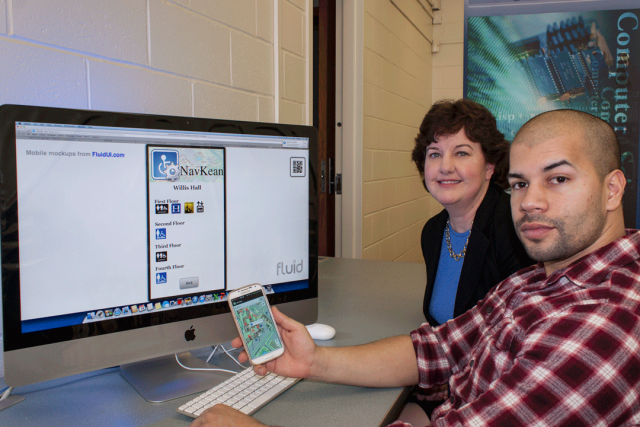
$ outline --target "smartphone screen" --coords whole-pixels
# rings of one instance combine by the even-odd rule
[[[258,364],[263,363],[282,354],[283,350],[283,345],[279,336],[275,322],[271,314],[267,300],[261,288],[256,286],[256,290],[237,297],[230,297],[230,301],[239,331],[245,344],[245,349],[252,362]]]

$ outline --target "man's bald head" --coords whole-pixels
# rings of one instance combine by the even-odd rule
[[[590,114],[574,110],[564,109],[566,110],[556,110],[543,113],[533,118],[523,125],[514,139],[513,144],[523,143],[531,146],[562,135],[580,135],[586,144],[585,149],[592,161],[601,180],[612,171],[621,168],[620,157],[620,149],[615,133],[609,124]]]

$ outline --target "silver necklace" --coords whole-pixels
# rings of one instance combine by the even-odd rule
[[[449,219],[447,219],[445,230],[445,236],[448,249],[450,257],[457,261],[461,260],[465,256],[471,232],[470,231],[466,241],[463,249],[460,254],[455,254],[452,247],[451,243],[450,234],[450,228],[451,228]]]

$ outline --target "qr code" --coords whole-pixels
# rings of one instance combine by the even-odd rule
[[[292,157],[290,160],[290,176],[295,177],[306,177],[306,158],[298,158]]]

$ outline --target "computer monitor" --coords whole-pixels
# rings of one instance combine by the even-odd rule
[[[226,299],[227,291],[253,283],[266,285],[270,302],[307,325],[317,318],[317,196],[316,191],[317,133],[313,127],[292,125],[11,105],[0,106],[0,183],[5,382],[12,387],[192,350],[235,338],[236,334]],[[155,389],[168,389],[167,399],[207,388],[205,383],[190,389],[183,375],[215,382],[223,379],[212,374],[175,371],[172,356],[128,367],[140,366],[152,401],[166,400],[152,396]]]

